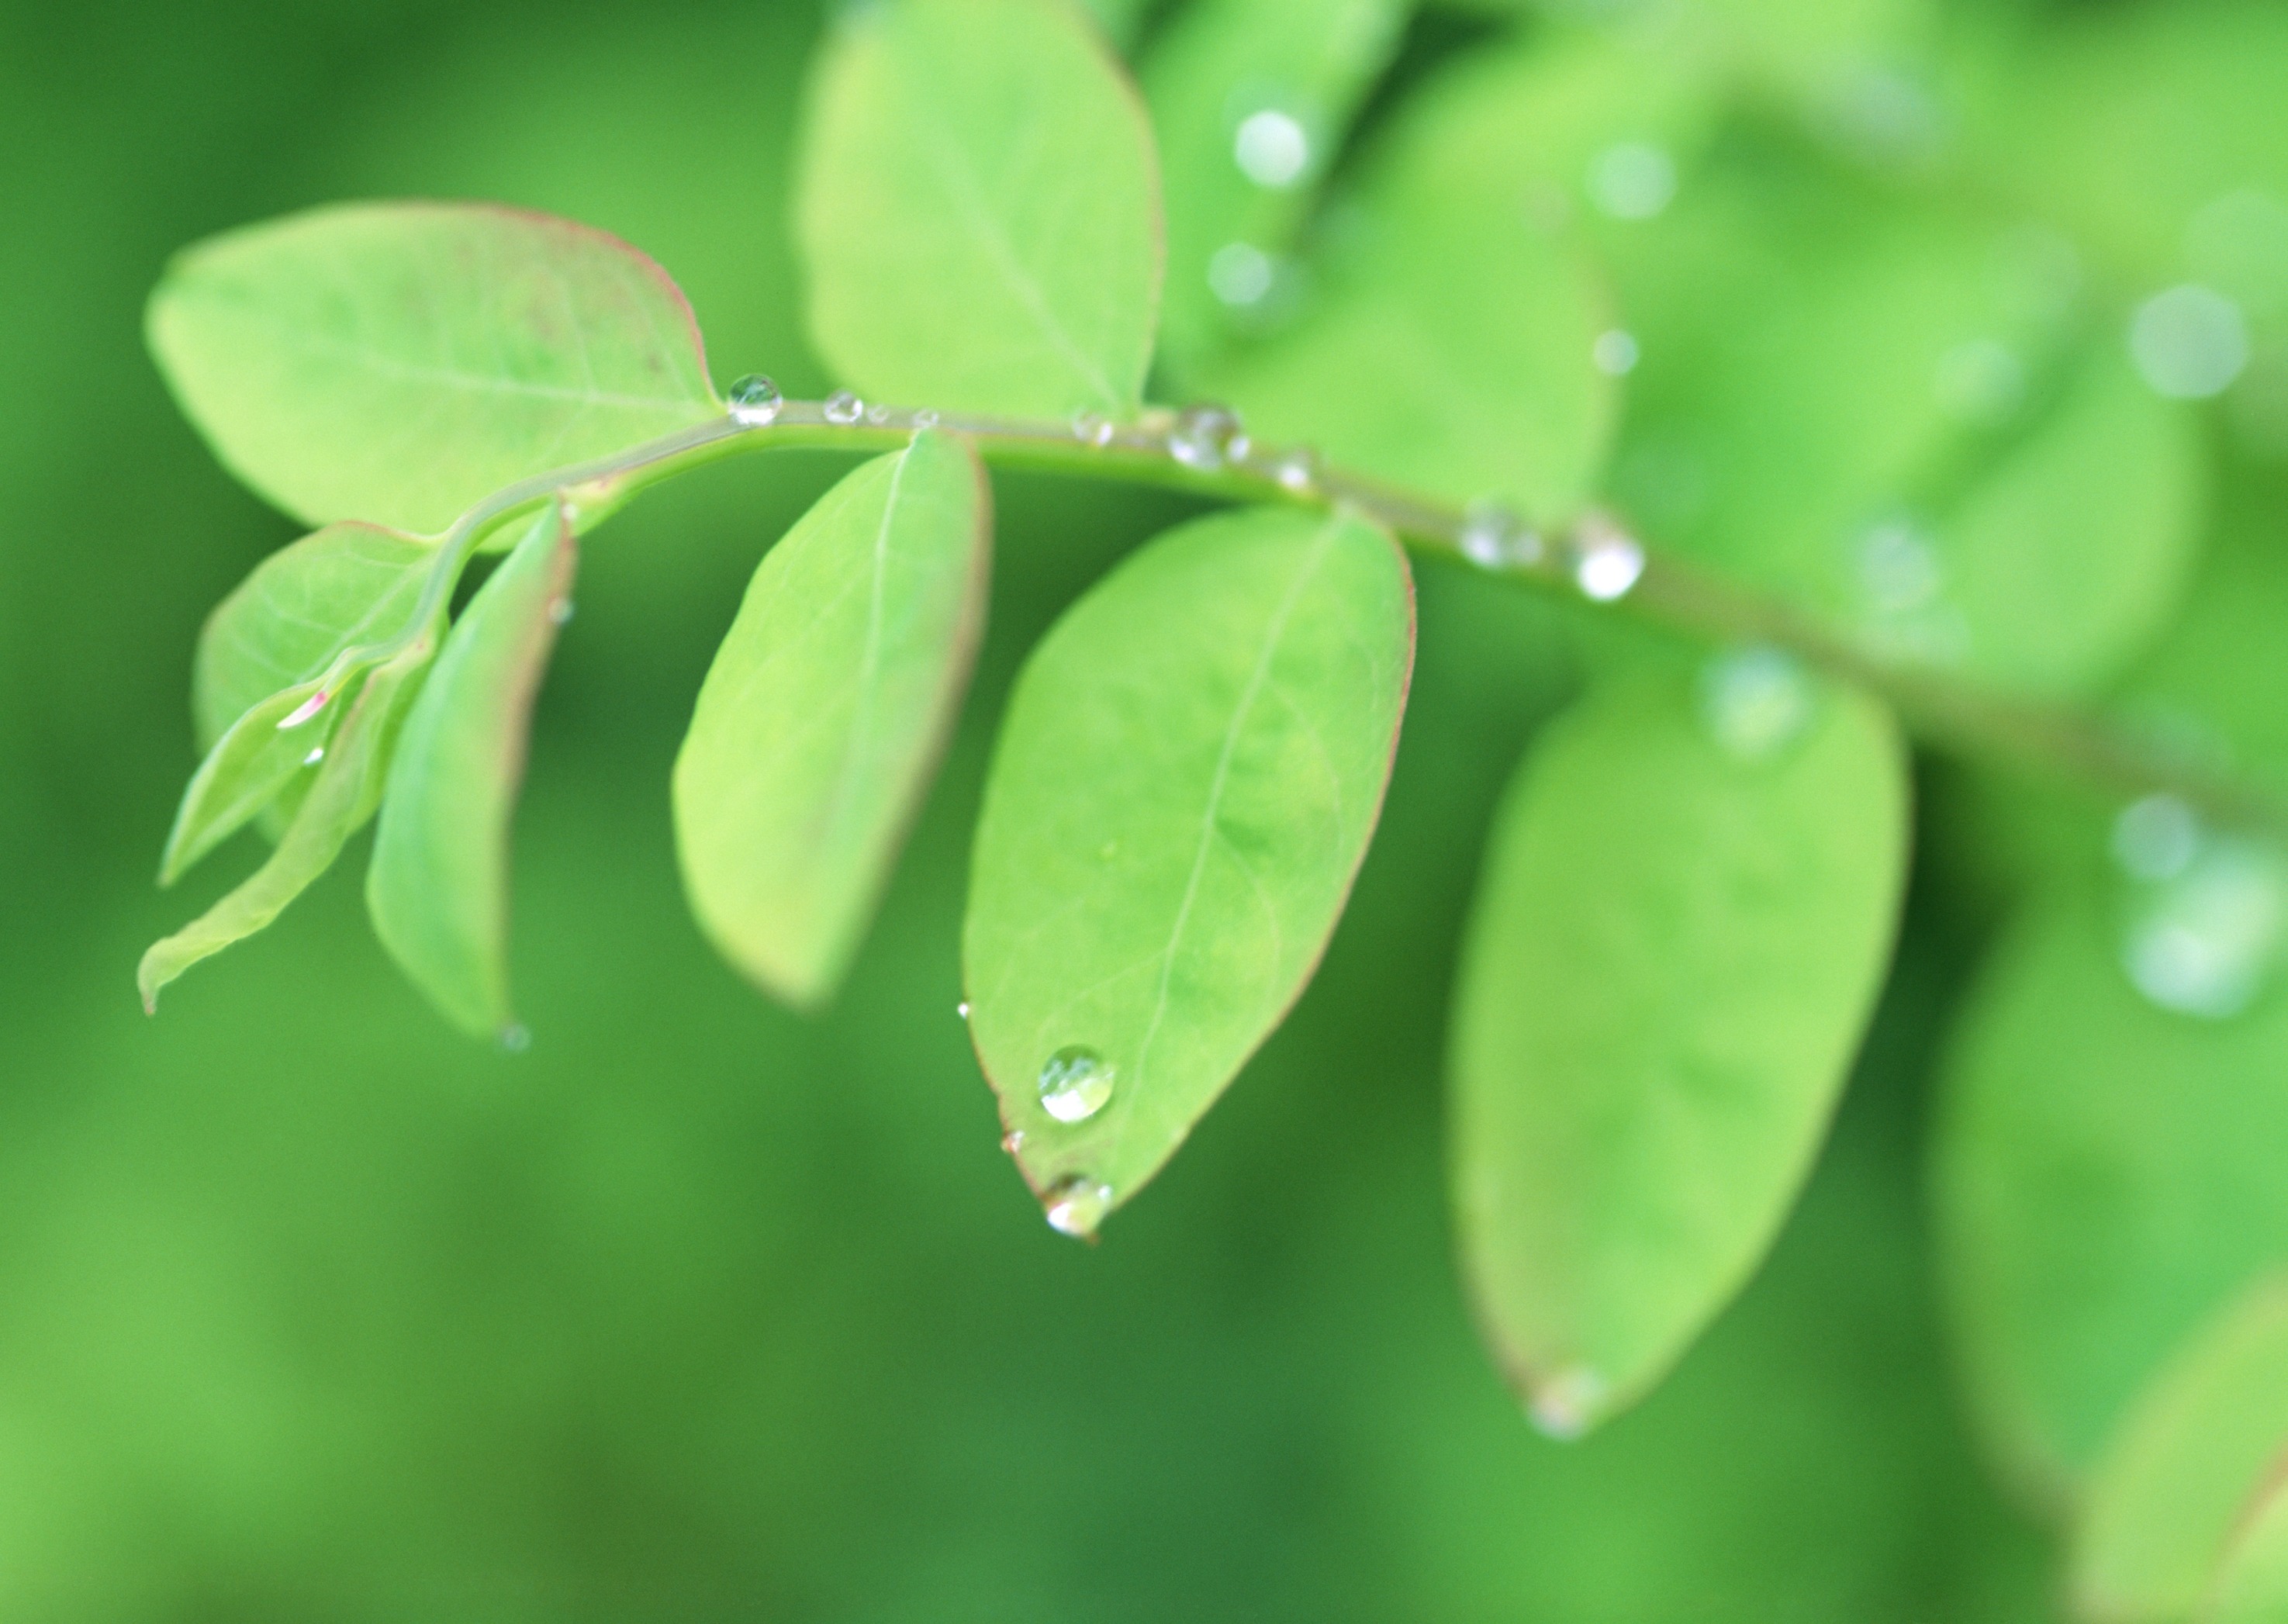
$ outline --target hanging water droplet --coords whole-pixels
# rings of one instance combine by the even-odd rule
[[[520,1023],[514,1023],[503,1029],[499,1036],[500,1047],[508,1053],[522,1053],[529,1050],[532,1042],[532,1035],[528,1028]]]
[[[1051,1226],[1064,1234],[1083,1239],[1092,1235],[1112,1204],[1113,1193],[1110,1187],[1082,1175],[1073,1175],[1060,1181],[1047,1192],[1044,1200],[1045,1215]]]
[[[2129,337],[2133,361],[2149,386],[2166,398],[2186,400],[2207,399],[2220,394],[2238,377],[2249,361],[2250,345],[2247,321],[2238,304],[2207,287],[2189,283],[2167,289],[2149,299],[2134,314]]]
[[[1241,171],[1253,183],[1269,189],[1285,189],[1303,178],[1311,162],[1311,142],[1302,123],[1291,114],[1275,108],[1263,108],[1249,115],[1238,123],[1235,133],[1234,159]]]
[[[967,1021],[971,1017],[972,1006],[968,1001],[963,1000],[957,1003],[957,1017],[964,1021]]]
[[[327,691],[321,689],[312,694],[277,724],[278,731],[287,731],[303,725],[314,717],[325,708],[331,696]]]
[[[1000,1142],[1001,1148],[1005,1154],[1015,1156],[1021,1152],[1026,1141],[1026,1137],[1022,1130],[1011,1130],[1004,1135]]]
[[[548,613],[549,618],[552,623],[560,627],[571,622],[576,614],[576,606],[571,598],[560,597],[550,603]]]
[[[1535,1426],[1546,1436],[1562,1442],[1577,1439],[1585,1433],[1608,1396],[1608,1382],[1596,1372],[1583,1366],[1561,1372],[1533,1389],[1527,1413]]]
[[[857,424],[864,414],[864,403],[854,392],[843,389],[829,396],[822,406],[822,414],[828,423],[846,426]]]
[[[326,753],[324,745],[314,749],[304,757],[302,764],[306,766],[314,766],[322,761]]]
[[[1641,543],[1609,521],[1593,517],[1583,521],[1575,543],[1573,573],[1576,584],[1584,595],[1594,601],[1608,602],[1625,597],[1637,583],[1646,566],[1646,555]]]
[[[1623,329],[1612,329],[1600,334],[1593,343],[1592,360],[1597,368],[1609,376],[1619,376],[1632,372],[1641,359],[1640,345],[1633,334]]]
[[[1545,555],[1542,538],[1509,507],[1498,502],[1482,499],[1466,509],[1458,543],[1464,556],[1484,569],[1496,570],[1536,565]]]
[[[2124,808],[2114,820],[2109,847],[2117,864],[2132,878],[2151,882],[2173,879],[2185,871],[2199,850],[2204,835],[2197,814],[2183,800],[2169,794],[2156,794],[2141,798]]]
[[[783,405],[783,396],[774,380],[764,375],[750,373],[734,383],[727,393],[727,400],[732,418],[744,426],[758,426],[769,424],[777,416]]]
[[[2177,875],[2156,884],[2133,911],[2123,947],[2123,967],[2133,985],[2152,1002],[2177,1013],[2223,1019],[2246,1009],[2260,991],[2279,955],[2284,925],[2288,925],[2288,867],[2276,851],[2243,837],[2205,839]]]
[[[1244,456],[1248,445],[1239,416],[1227,408],[1210,402],[1190,406],[1179,415],[1168,435],[1168,449],[1177,462],[1197,471],[1216,471],[1229,460]]]
[[[1113,423],[1103,415],[1089,411],[1084,411],[1075,415],[1070,425],[1076,440],[1097,448],[1102,448],[1111,445],[1116,434],[1116,428]]]
[[[1315,450],[1308,447],[1297,447],[1282,453],[1273,464],[1273,477],[1283,488],[1299,494],[1308,493],[1316,486],[1319,474],[1318,457]]]
[[[1710,661],[1702,672],[1698,691],[1703,720],[1721,749],[1740,760],[1755,761],[1769,757],[1799,737],[1813,713],[1813,693],[1799,661],[1781,649],[1760,646],[1732,652]]]
[[[1058,1122],[1069,1124],[1083,1121],[1100,1112],[1111,1097],[1116,1075],[1116,1068],[1094,1050],[1076,1044],[1060,1049],[1043,1064],[1037,1081],[1042,1108]]]
[[[1644,141],[1622,142],[1602,151],[1591,163],[1586,180],[1588,194],[1598,208],[1616,218],[1643,221],[1661,213],[1672,199],[1677,187],[1674,162],[1663,148]]]

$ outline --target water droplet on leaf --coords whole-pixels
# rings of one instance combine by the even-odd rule
[[[864,414],[864,403],[853,391],[842,390],[830,394],[822,405],[822,415],[829,423],[845,426],[857,424]]]
[[[1045,1215],[1051,1226],[1062,1233],[1082,1239],[1092,1235],[1111,1206],[1113,1192],[1109,1187],[1081,1174],[1064,1178],[1052,1187],[1044,1199]]]
[[[783,404],[783,396],[774,380],[764,375],[750,373],[734,383],[726,397],[733,419],[744,426],[758,426],[770,423],[777,416]]]
[[[304,757],[302,764],[306,766],[314,766],[322,761],[326,753],[324,746],[319,746],[314,748]]]
[[[972,1006],[968,1001],[965,1000],[957,1003],[957,1018],[965,1021],[969,1019],[971,1013]]]
[[[1042,1108],[1058,1122],[1070,1124],[1084,1121],[1100,1111],[1112,1095],[1116,1070],[1096,1051],[1084,1046],[1074,1045],[1060,1049],[1044,1063],[1037,1081]]]
[[[1770,757],[1801,734],[1813,712],[1813,694],[1801,666],[1792,656],[1779,649],[1760,646],[1729,653],[1711,661],[1703,670],[1698,691],[1704,721],[1720,748],[1742,761],[1755,761]]]

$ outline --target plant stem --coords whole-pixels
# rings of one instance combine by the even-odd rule
[[[1198,437],[1177,415],[1158,408],[1121,426],[1084,418],[1071,424],[878,407],[852,417],[818,402],[787,401],[767,424],[717,419],[610,456],[520,481],[472,509],[447,535],[419,624],[445,600],[467,558],[499,524],[563,492],[590,524],[648,485],[705,462],[749,450],[806,448],[865,453],[901,449],[918,429],[935,428],[967,438],[991,463],[1155,485],[1228,501],[1349,507],[1385,526],[1416,551],[1459,557],[1482,569],[1605,606],[1716,645],[1770,645],[1887,701],[1919,740],[1946,753],[2036,770],[2109,797],[2173,794],[2224,823],[2288,831],[2288,806],[2266,789],[2223,774],[2080,709],[1995,693],[1930,665],[1886,657],[1805,611],[1648,549],[1607,514],[1590,512],[1561,535],[1545,537],[1497,511],[1463,509],[1320,463],[1308,451],[1256,448],[1242,435]],[[351,651],[343,660],[397,652],[386,645]]]

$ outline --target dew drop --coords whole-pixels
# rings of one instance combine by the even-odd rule
[[[1597,207],[1613,218],[1628,220],[1646,220],[1660,213],[1671,201],[1677,186],[1674,162],[1663,148],[1647,142],[1629,141],[1605,149],[1592,162],[1585,180],[1589,195]]]
[[[1251,243],[1237,241],[1224,244],[1211,256],[1206,273],[1209,289],[1221,304],[1239,310],[1259,305],[1270,294],[1277,278],[1277,265],[1267,252]]]
[[[1085,1121],[1101,1110],[1111,1096],[1116,1075],[1116,1068],[1096,1051],[1084,1046],[1074,1045],[1060,1049],[1045,1062],[1038,1075],[1037,1087],[1042,1108],[1058,1122],[1070,1124]]]
[[[1319,461],[1316,452],[1309,447],[1298,447],[1282,453],[1273,463],[1273,475],[1278,484],[1284,489],[1299,494],[1308,493],[1315,487],[1319,475]]]
[[[866,419],[869,423],[877,426],[886,425],[889,422],[893,414],[890,407],[878,404],[869,408],[866,413]]]
[[[830,394],[822,405],[822,414],[828,423],[846,426],[857,424],[864,415],[865,408],[861,399],[853,392],[843,390]]]
[[[913,412],[911,422],[917,429],[930,429],[938,426],[941,420],[941,416],[936,409],[925,408]]]
[[[277,724],[278,731],[287,731],[303,725],[319,714],[328,703],[331,696],[327,691],[321,689],[312,694]]]
[[[320,746],[314,749],[304,757],[302,764],[306,766],[314,766],[322,761],[326,753],[325,747]]]
[[[1291,114],[1275,108],[1263,108],[1249,115],[1235,127],[1233,158],[1243,173],[1258,186],[1275,190],[1292,186],[1304,178],[1311,161],[1311,139],[1300,122]]]
[[[560,597],[552,601],[548,609],[548,617],[552,623],[558,626],[568,624],[575,617],[576,606],[571,598]]]
[[[1062,1178],[1047,1192],[1043,1203],[1048,1224],[1061,1233],[1083,1239],[1092,1235],[1110,1207],[1114,1194],[1110,1187],[1081,1174]]]
[[[972,1006],[968,1001],[965,1000],[957,1003],[957,1017],[964,1021],[967,1021],[971,1017]]]
[[[531,1047],[532,1036],[530,1030],[521,1023],[514,1023],[504,1028],[499,1036],[499,1045],[506,1052],[517,1055],[525,1052]]]
[[[2242,373],[2250,357],[2247,322],[2238,304],[2205,286],[2188,283],[2165,290],[2146,301],[2133,316],[2130,335],[2131,357],[2148,384],[2164,397],[2183,400],[2209,399],[2223,392]]]
[[[1109,447],[1116,432],[1115,424],[1101,414],[1084,411],[1075,415],[1070,426],[1075,439],[1084,444],[1099,448]]]
[[[1216,471],[1229,460],[1245,456],[1247,442],[1239,416],[1227,408],[1209,402],[1188,407],[1178,416],[1168,435],[1168,450],[1179,463],[1198,471]]]
[[[733,419],[744,426],[758,426],[770,423],[777,416],[783,405],[783,394],[774,380],[761,374],[750,374],[741,377],[733,384],[726,397]]]
[[[1545,553],[1542,537],[1505,504],[1483,499],[1466,509],[1458,543],[1465,557],[1483,569],[1497,570],[1539,564]]]
[[[1634,588],[1646,568],[1646,556],[1641,543],[1604,519],[1585,519],[1574,546],[1573,574],[1576,584],[1584,595],[1594,601],[1609,603],[1624,597]]]
[[[1727,654],[1709,662],[1702,672],[1699,686],[1700,709],[1704,724],[1721,749],[1741,761],[1768,759],[1799,736],[1813,715],[1813,693],[1800,664],[1784,650],[1759,645]]]
[[[1577,1439],[1585,1433],[1608,1397],[1608,1382],[1596,1372],[1585,1367],[1566,1370],[1534,1388],[1527,1411],[1533,1424],[1546,1436],[1563,1442]]]
[[[2204,836],[2199,819],[2192,808],[2176,796],[2157,793],[2133,802],[2117,814],[2111,829],[2110,848],[2117,864],[2132,878],[2153,883],[2172,879],[2183,873],[2197,853]]]
[[[2244,837],[2205,838],[2174,876],[2152,885],[2133,908],[2123,945],[2122,965],[2133,984],[2152,1003],[2178,1013],[2220,1020],[2239,1013],[2253,1002],[2277,958],[2284,926],[2288,926],[2288,867],[2276,851]]]
[[[1600,371],[1613,376],[1624,376],[1633,371],[1641,359],[1640,345],[1633,334],[1622,329],[1611,329],[1599,335],[1592,345],[1592,360]]]
[[[1026,1137],[1022,1130],[1011,1130],[1004,1135],[1000,1142],[1003,1153],[1014,1157],[1021,1152],[1026,1141]]]

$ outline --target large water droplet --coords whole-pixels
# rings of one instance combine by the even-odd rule
[[[1110,1187],[1082,1175],[1075,1175],[1060,1181],[1048,1191],[1044,1200],[1045,1214],[1050,1225],[1063,1234],[1083,1238],[1092,1236],[1112,1205],[1113,1192]]]
[[[1621,598],[1635,587],[1646,566],[1646,556],[1641,543],[1607,521],[1592,518],[1584,520],[1574,547],[1573,574],[1577,586],[1584,595],[1594,601],[1608,602]]]
[[[1177,462],[1197,471],[1215,471],[1225,466],[1227,461],[1244,456],[1248,445],[1240,417],[1227,408],[1209,402],[1188,407],[1180,414],[1168,433],[1168,449]]]
[[[2246,321],[2239,306],[2226,297],[2199,284],[2183,284],[2154,296],[2140,307],[2133,320],[2130,336],[2131,356],[2144,380],[2157,392],[2171,399],[2195,400],[2218,396],[2237,378],[2249,360],[2250,345]]]
[[[2117,862],[2130,877],[2152,883],[2171,879],[2183,873],[2197,855],[2204,836],[2198,815],[2183,801],[2173,795],[2157,794],[2143,797],[2124,808],[2117,816],[2111,831],[2110,848]]]
[[[1094,1050],[1076,1044],[1060,1049],[1043,1064],[1037,1081],[1042,1108],[1058,1122],[1070,1124],[1085,1121],[1101,1110],[1111,1096],[1116,1075],[1116,1068]]]
[[[1633,334],[1622,329],[1611,329],[1599,335],[1593,344],[1592,359],[1598,369],[1609,376],[1621,376],[1633,371],[1641,359],[1640,345]]]
[[[1277,265],[1264,250],[1246,242],[1234,242],[1224,244],[1211,256],[1206,270],[1210,289],[1222,304],[1240,310],[1258,305],[1270,294],[1277,278]]]
[[[1674,163],[1664,149],[1644,141],[1620,142],[1602,151],[1591,163],[1586,180],[1588,194],[1597,207],[1614,218],[1630,220],[1648,219],[1660,213],[1671,201],[1677,186]]]
[[[1311,140],[1301,122],[1290,113],[1275,108],[1263,108],[1249,115],[1239,123],[1234,136],[1234,159],[1242,172],[1259,186],[1273,189],[1289,188],[1304,178],[1311,162]]]
[[[1534,1387],[1527,1411],[1531,1421],[1545,1436],[1562,1441],[1576,1440],[1585,1433],[1609,1394],[1609,1385],[1600,1374],[1583,1366],[1562,1371]]]
[[[845,426],[857,424],[864,415],[864,402],[854,392],[844,389],[830,394],[822,405],[822,415],[829,423]]]
[[[1703,670],[1698,691],[1704,721],[1720,748],[1738,759],[1754,761],[1770,757],[1800,736],[1813,712],[1813,693],[1801,666],[1792,656],[1779,649],[1760,646],[1735,651],[1712,661]]]
[[[1531,566],[1541,561],[1545,549],[1539,535],[1506,505],[1492,501],[1479,501],[1467,509],[1457,544],[1466,558],[1483,569],[1497,570]]]
[[[331,696],[327,691],[321,689],[314,693],[277,724],[278,731],[287,731],[303,725],[319,714],[328,703]]]
[[[733,419],[744,426],[758,426],[769,424],[777,416],[783,405],[783,394],[774,380],[764,375],[750,374],[737,379],[727,392],[727,400]]]
[[[2133,910],[2123,948],[2123,965],[2133,984],[2153,1003],[2179,1013],[2219,1019],[2237,1014],[2253,1002],[2278,957],[2284,925],[2288,925],[2288,866],[2274,850],[2244,838],[2221,836],[2198,841],[2198,848],[2174,876],[2154,885]]]

